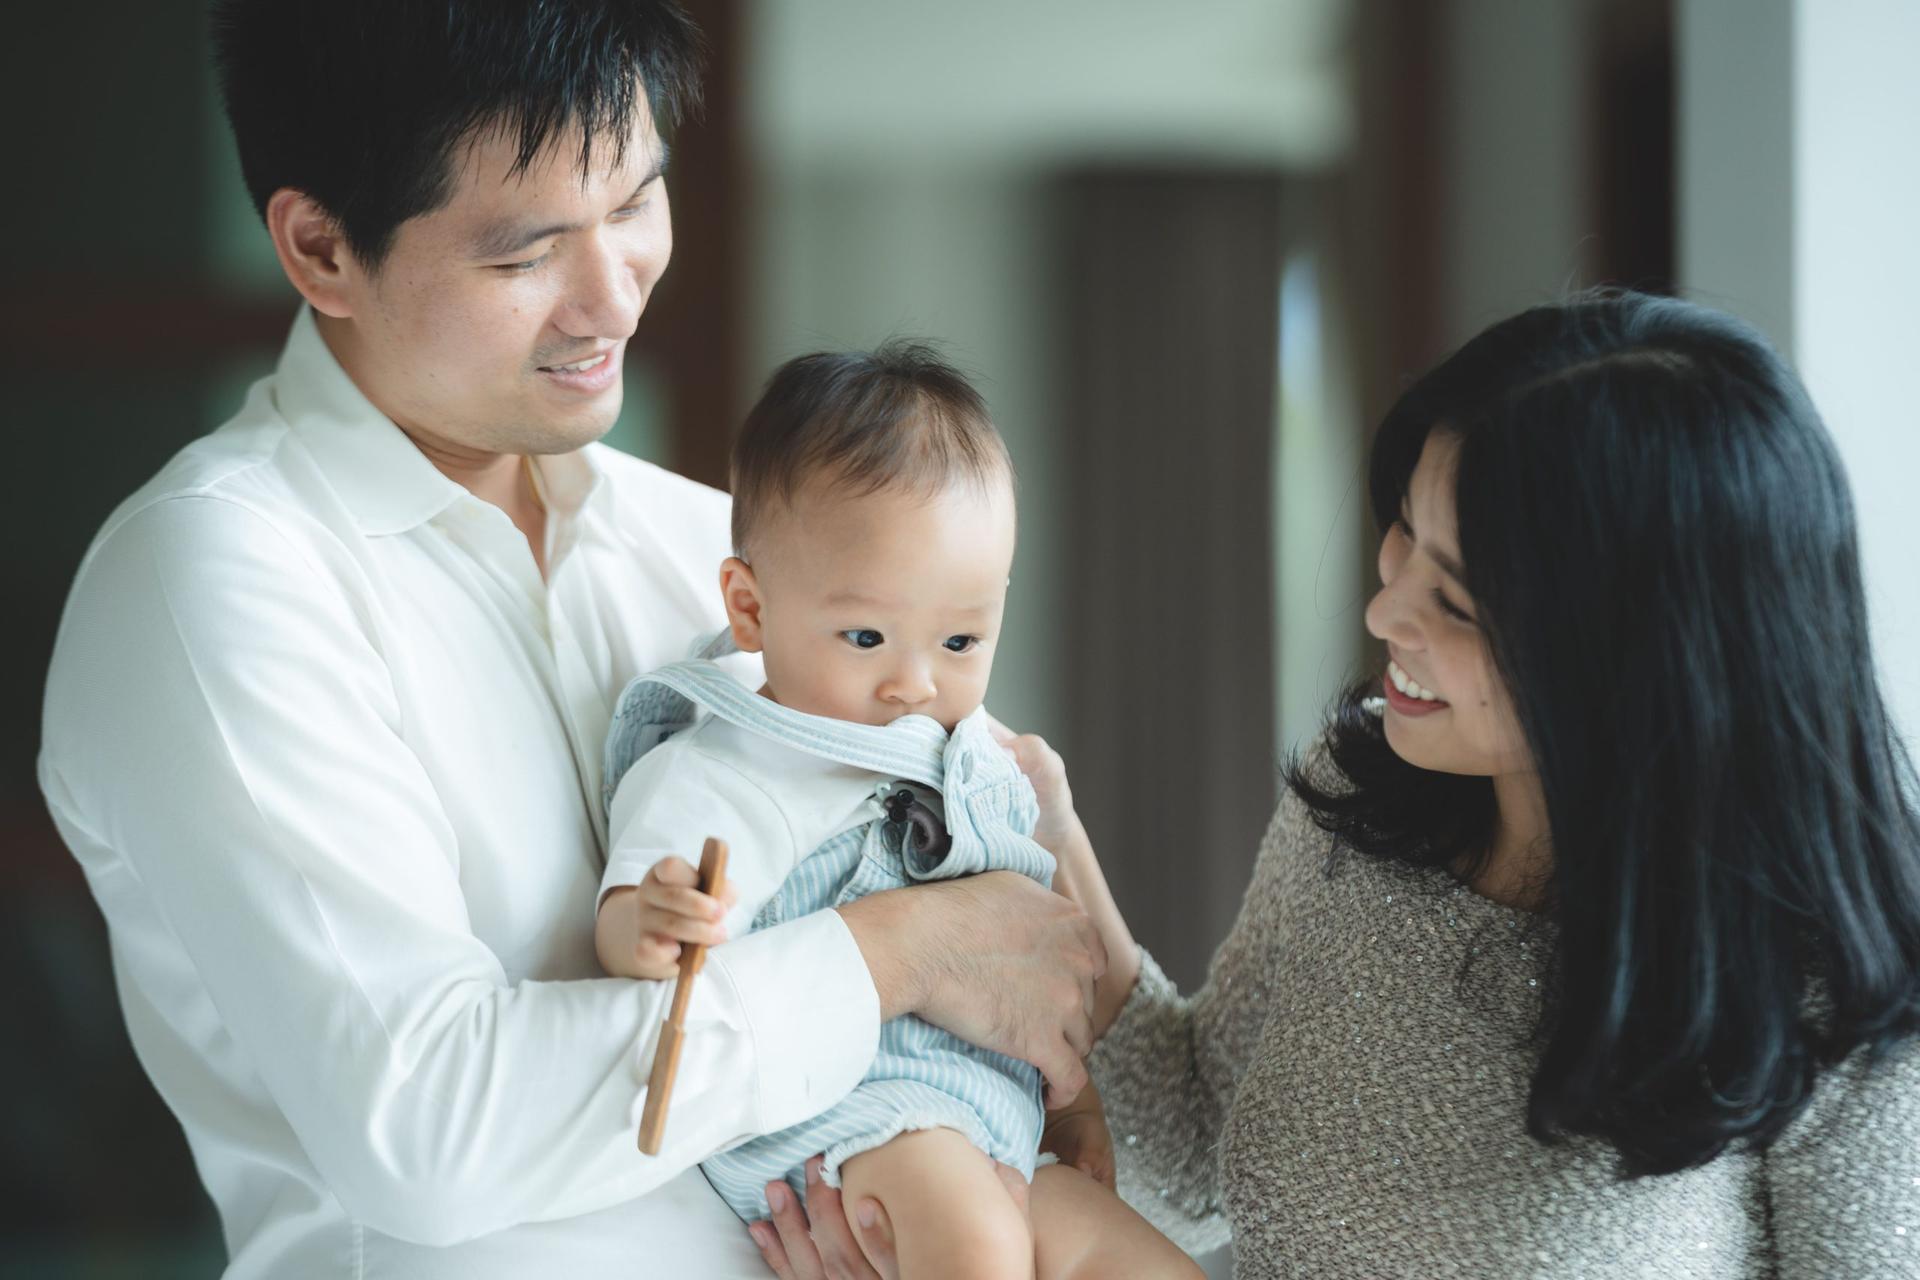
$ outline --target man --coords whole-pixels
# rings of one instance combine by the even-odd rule
[[[695,97],[697,34],[665,2],[231,0],[216,11],[217,56],[244,171],[288,278],[305,301],[279,365],[225,427],[186,449],[111,516],[81,564],[49,674],[40,782],[108,920],[123,1007],[141,1061],[182,1123],[227,1235],[231,1276],[760,1275],[760,1255],[693,1166],[712,1150],[823,1111],[867,1069],[881,1019],[911,1012],[1042,1067],[1059,1098],[1079,1088],[1100,944],[1077,909],[1025,880],[1003,876],[887,894],[734,941],[712,954],[695,997],[663,1152],[643,1158],[633,1144],[665,989],[597,976],[590,926],[604,843],[599,759],[610,706],[626,681],[722,623],[713,575],[728,549],[726,498],[593,444],[617,416],[625,344],[670,253],[663,137]]]

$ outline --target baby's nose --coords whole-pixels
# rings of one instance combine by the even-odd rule
[[[929,701],[935,696],[936,688],[929,672],[923,667],[916,666],[896,671],[882,686],[878,693],[883,700],[910,705],[916,705]]]

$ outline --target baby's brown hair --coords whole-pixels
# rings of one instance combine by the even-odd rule
[[[822,477],[837,491],[856,498],[892,488],[930,496],[959,481],[986,487],[1002,477],[1013,480],[1011,460],[983,400],[964,375],[925,342],[894,339],[869,352],[815,353],[792,359],[775,371],[739,433],[732,456],[732,534],[735,552],[748,560],[751,537],[773,508],[790,503],[806,480]]]

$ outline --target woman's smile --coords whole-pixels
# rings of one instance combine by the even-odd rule
[[[1436,694],[1417,683],[1396,661],[1389,659],[1385,677],[1382,683],[1388,706],[1399,714],[1407,716],[1424,716],[1445,708],[1449,705]]]

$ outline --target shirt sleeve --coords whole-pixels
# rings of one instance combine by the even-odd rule
[[[877,1046],[878,1000],[851,933],[832,911],[738,940],[712,956],[695,991],[663,1152],[643,1158],[634,1145],[654,1043],[671,985],[618,979],[510,983],[498,958],[472,933],[456,870],[460,854],[431,780],[407,744],[375,628],[337,584],[354,566],[319,565],[327,550],[296,544],[263,516],[224,498],[170,498],[128,518],[90,555],[71,596],[48,692],[41,779],[60,828],[92,879],[134,877],[146,928],[184,955],[219,1024],[181,1031],[201,1044],[220,1037],[222,1069],[249,1069],[282,1112],[327,1188],[354,1219],[403,1240],[447,1245],[524,1222],[572,1217],[641,1195],[718,1149],[818,1114],[859,1082]],[[157,1009],[181,1009],[178,991],[148,992]]]
[[[1269,1001],[1271,977],[1281,942],[1277,935],[1284,865],[1315,832],[1297,798],[1286,794],[1262,844],[1253,879],[1232,930],[1213,957],[1205,985],[1193,996],[1183,996],[1144,951],[1139,980],[1117,1020],[1088,1059],[1116,1144],[1123,1193],[1187,1248],[1208,1248],[1219,1240],[1184,1230],[1160,1213],[1163,1207],[1201,1224],[1222,1210],[1217,1151],[1234,1094],[1259,1043]]]
[[[1783,1280],[1831,1276],[1883,1280],[1920,1274],[1920,1043],[1908,1041],[1877,1060],[1860,1050],[1821,1077],[1806,1109],[1763,1156],[1775,1266],[1771,1274]]]

